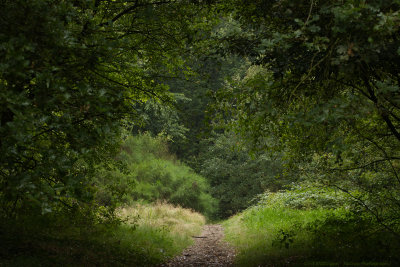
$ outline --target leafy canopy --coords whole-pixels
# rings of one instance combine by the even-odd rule
[[[188,2],[172,1],[85,1],[56,1],[52,0],[12,1],[7,0],[0,3],[0,120],[0,196],[3,212],[11,217],[17,209],[35,206],[39,212],[50,212],[53,204],[62,202],[69,207],[78,201],[89,202],[92,197],[91,179],[96,165],[109,161],[117,150],[122,128],[128,120],[132,123],[138,122],[133,104],[151,99],[169,101],[173,98],[168,92],[168,87],[156,79],[156,75],[178,72],[184,64],[177,49],[184,49],[190,29],[188,22],[196,11],[196,5]]]

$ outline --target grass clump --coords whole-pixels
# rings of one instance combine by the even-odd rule
[[[226,230],[226,239],[236,247],[239,252],[236,261],[239,266],[314,266],[326,264],[334,266],[353,265],[391,265],[395,266],[399,263],[398,250],[400,246],[399,240],[374,219],[372,215],[363,212],[342,193],[327,189],[323,190],[311,187],[305,188],[298,187],[291,190],[274,193],[267,193],[262,195],[258,204],[231,218],[224,222]]]
[[[171,257],[179,253],[186,247],[193,243],[191,236],[199,234],[206,221],[204,216],[192,210],[186,209],[163,202],[158,202],[153,204],[144,204],[136,203],[135,205],[123,208],[118,212],[128,227],[134,227],[135,230],[130,237],[136,246],[146,248],[148,254],[154,256],[162,261],[166,258]]]

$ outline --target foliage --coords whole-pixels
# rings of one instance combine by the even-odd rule
[[[255,253],[254,264],[264,263],[267,258],[276,259],[277,265],[286,261],[304,261],[324,258],[335,262],[368,260],[398,263],[400,207],[400,48],[400,4],[398,0],[347,1],[263,0],[252,1],[236,0],[219,1],[87,0],[64,1],[46,0],[5,0],[0,4],[0,233],[11,245],[6,254],[19,249],[25,252],[35,238],[45,238],[37,250],[48,253],[48,244],[56,251],[64,251],[67,246],[88,248],[86,255],[97,249],[103,251],[105,256],[93,265],[113,264],[113,252],[123,255],[116,265],[130,264],[136,256],[144,264],[157,262],[135,246],[135,242],[126,237],[139,225],[123,226],[115,211],[118,206],[139,200],[150,201],[163,200],[212,215],[228,216],[247,207],[251,198],[260,193],[260,203],[228,221],[229,238],[236,241],[243,252],[238,260],[248,259],[246,252]],[[161,243],[168,239],[163,231],[146,230],[142,229]],[[79,249],[73,250],[71,265],[81,261]],[[150,131],[156,138],[145,135],[126,137],[126,128],[129,134]],[[196,173],[168,152],[167,141],[172,152],[203,176]],[[158,259],[164,257],[155,245],[150,251]],[[59,233],[55,229],[65,227],[64,221],[69,227]],[[247,230],[240,236],[238,226]],[[281,191],[293,182],[291,190]]]
[[[198,158],[199,154],[205,149],[207,143],[202,141],[210,137],[213,126],[211,123],[213,115],[209,108],[215,103],[215,96],[217,91],[223,87],[225,77],[228,77],[241,70],[244,61],[240,57],[228,56],[224,57],[220,56],[210,44],[206,44],[206,49],[202,47],[197,49],[205,50],[202,54],[189,55],[187,59],[194,73],[188,80],[180,79],[173,79],[167,82],[171,91],[183,94],[191,101],[183,101],[177,107],[178,113],[181,121],[189,131],[186,134],[186,138],[180,142],[173,142],[170,146],[172,151],[176,153],[178,157],[186,162],[198,171],[200,170],[201,159]],[[210,39],[215,29],[208,36]]]
[[[219,200],[219,206],[218,215],[222,218],[228,217],[248,207],[255,196],[267,190],[275,191],[281,188],[286,182],[283,177],[278,179],[282,166],[281,159],[277,156],[273,156],[267,153],[258,153],[252,156],[249,154],[249,150],[240,146],[240,141],[233,133],[219,134],[212,138],[207,150],[201,154],[199,161],[201,161],[201,173],[210,182],[212,195]]]
[[[299,184],[290,189],[273,193],[268,191],[258,196],[259,201],[258,205],[273,206],[279,206],[283,208],[287,207],[291,209],[307,210],[323,208],[326,209],[333,209],[341,207],[348,207],[349,201],[349,197],[343,192],[338,189],[327,188],[323,186],[310,185],[304,184]]]
[[[202,150],[206,149],[207,143],[202,141],[210,137],[213,127],[212,122],[214,114],[212,107],[215,102],[217,92],[224,86],[225,78],[243,72],[246,60],[239,56],[222,54],[219,48],[219,40],[215,38],[216,34],[221,31],[230,31],[231,23],[219,15],[214,16],[214,7],[210,5],[205,9],[209,12],[206,16],[193,18],[191,25],[194,32],[191,37],[192,41],[187,50],[183,51],[182,57],[185,61],[187,69],[184,73],[180,73],[173,77],[162,77],[163,82],[167,84],[178,100],[174,106],[174,113],[179,120],[179,125],[187,129],[185,133],[185,138],[177,138],[170,141],[169,146],[172,152],[178,156],[178,158],[199,172],[201,161],[198,157]],[[162,119],[165,124],[171,125],[175,124],[175,118],[168,119],[161,114],[150,123],[158,125],[157,120]]]
[[[236,262],[242,266],[257,266],[267,264],[277,266],[317,264],[321,262],[327,262],[331,264],[352,264],[357,265],[363,262],[367,264],[396,264],[399,260],[395,251],[399,248],[399,241],[384,227],[377,228],[375,219],[369,214],[357,209],[351,198],[347,197],[343,193],[325,190],[324,194],[314,188],[306,189],[304,187],[279,193],[265,194],[258,204],[231,218],[225,222],[227,233],[227,240],[233,243],[240,252]],[[337,197],[341,200],[334,205],[330,202]]]
[[[15,265],[58,265],[57,256],[68,265],[108,265],[117,266],[154,264],[154,257],[141,250],[130,237],[134,227],[121,226],[121,220],[115,215],[115,208],[125,200],[128,193],[143,193],[134,189],[134,182],[139,178],[129,174],[129,168],[124,169],[116,158],[125,132],[124,128],[138,125],[143,122],[143,114],[139,107],[150,106],[164,107],[169,117],[167,105],[172,105],[174,96],[168,91],[168,86],[159,77],[175,76],[187,71],[180,52],[191,43],[188,36],[195,36],[191,23],[194,17],[201,18],[206,10],[201,8],[202,4],[189,1],[158,1],[146,0],[134,1],[94,0],[59,1],[51,0],[12,1],[6,0],[0,3],[0,156],[0,201],[1,241],[6,240],[0,258],[7,260],[15,256],[18,261],[18,252],[32,255],[32,261],[19,262]],[[211,209],[213,200],[204,192],[208,185],[185,166],[152,156],[153,165],[143,167],[148,173],[159,174],[156,168],[167,165],[167,176],[177,182],[172,200],[199,209]],[[173,126],[167,129],[182,135],[185,129]],[[149,199],[156,199],[157,189],[148,190],[153,194]],[[163,234],[153,234],[159,241],[164,239]],[[190,178],[186,184],[184,179],[186,175]],[[195,192],[192,196],[188,190]]]
[[[235,246],[238,252],[236,263],[240,266],[269,266],[285,266],[285,264],[291,264],[310,256],[310,242],[308,233],[298,229],[301,225],[314,220],[322,215],[326,211],[320,210],[294,210],[280,207],[270,208],[267,206],[258,206],[247,210],[232,217],[224,223],[226,231],[226,240]]]
[[[165,103],[159,103],[155,101],[148,101],[145,103],[140,103],[136,105],[136,109],[140,115],[142,125],[133,125],[132,129],[133,133],[138,134],[142,132],[146,132],[150,133],[155,136],[160,135],[166,136],[169,140],[167,140],[171,143],[181,142],[186,139],[186,136],[189,129],[184,126],[180,120],[180,117],[176,106],[180,105],[190,100],[182,95],[174,94],[175,102],[173,106],[169,105],[165,105]]]
[[[189,3],[141,1],[72,1],[34,0],[30,1],[1,1],[0,47],[1,67],[0,86],[1,121],[0,136],[1,162],[0,177],[2,213],[14,218],[17,210],[34,206],[39,212],[49,212],[61,202],[70,205],[75,201],[90,202],[92,197],[91,178],[97,165],[101,162],[112,162],[112,158],[118,148],[121,129],[128,119],[132,124],[138,121],[132,104],[154,98],[169,101],[171,97],[166,86],[155,80],[155,74],[177,72],[183,64],[177,50],[186,43],[185,33],[191,32],[188,26],[189,19],[195,10],[196,5]]]
[[[222,8],[229,11],[236,19],[241,31],[219,36],[226,50],[238,54],[245,54],[253,63],[244,77],[238,77],[230,80],[224,91],[219,94],[220,105],[227,113],[232,114],[231,126],[257,150],[268,150],[281,152],[287,161],[285,173],[303,180],[317,181],[322,186],[339,189],[350,197],[359,210],[373,217],[376,229],[386,228],[394,237],[399,238],[398,230],[400,189],[399,170],[400,127],[399,120],[399,52],[398,25],[400,5],[398,1],[291,1],[255,1],[249,4],[245,1],[233,0],[222,4]],[[245,53],[239,48],[247,44]]]
[[[105,205],[121,205],[121,203],[129,203],[133,201],[142,200],[151,202],[159,200],[164,201],[187,208],[190,208],[208,215],[212,215],[215,211],[216,201],[209,193],[210,188],[207,181],[201,176],[196,174],[193,170],[182,163],[178,162],[168,151],[166,140],[162,136],[152,137],[148,134],[128,137],[122,146],[121,151],[118,157],[125,166],[122,173],[119,169],[109,171],[103,170],[98,173],[98,182],[99,190],[97,194],[97,199],[100,204]],[[120,198],[115,198],[119,194]]]

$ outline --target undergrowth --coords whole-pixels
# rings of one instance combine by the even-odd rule
[[[119,216],[108,222],[97,223],[88,221],[87,214],[75,214],[74,218],[69,216],[73,214],[49,214],[35,219],[31,216],[26,217],[30,223],[21,218],[15,223],[1,221],[0,235],[1,241],[0,266],[152,266],[158,264],[179,253],[182,249],[190,244],[190,236],[198,233],[206,219],[201,215],[189,210],[163,203],[138,205],[121,209]]]
[[[239,252],[235,262],[240,266],[318,266],[322,265],[337,266],[352,265],[385,266],[395,266],[399,263],[398,250],[400,246],[399,240],[370,215],[363,212],[342,193],[318,188],[300,188],[274,193],[267,193],[262,195],[258,204],[232,217],[223,223],[226,229],[226,240],[235,246]]]
[[[178,207],[165,203],[159,202],[154,204],[143,204],[137,203],[133,206],[122,208],[119,213],[128,227],[133,227],[137,230],[131,236],[137,246],[146,247],[149,254],[155,256],[160,259],[173,256],[177,254],[192,243],[192,236],[199,234],[205,222],[205,216],[191,210]]]
[[[98,187],[97,200],[100,204],[106,206],[116,202],[128,205],[136,201],[145,201],[149,202],[164,201],[187,208],[195,210],[204,214],[208,217],[212,217],[215,213],[217,206],[217,201],[209,193],[210,187],[205,178],[197,174],[189,167],[177,160],[173,154],[169,153],[166,141],[162,136],[153,137],[147,134],[143,134],[136,136],[129,136],[125,141],[121,148],[118,158],[123,166],[121,169],[108,170],[104,168],[99,170],[97,183]]]

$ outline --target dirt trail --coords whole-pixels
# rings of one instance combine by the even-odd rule
[[[184,251],[183,253],[168,262],[160,266],[163,267],[188,266],[212,266],[217,267],[221,266],[225,267],[230,266],[234,266],[233,264],[235,253],[234,249],[227,244],[226,242],[222,241],[223,235],[223,227],[220,225],[204,225],[202,235],[193,237],[195,239],[195,243]]]

